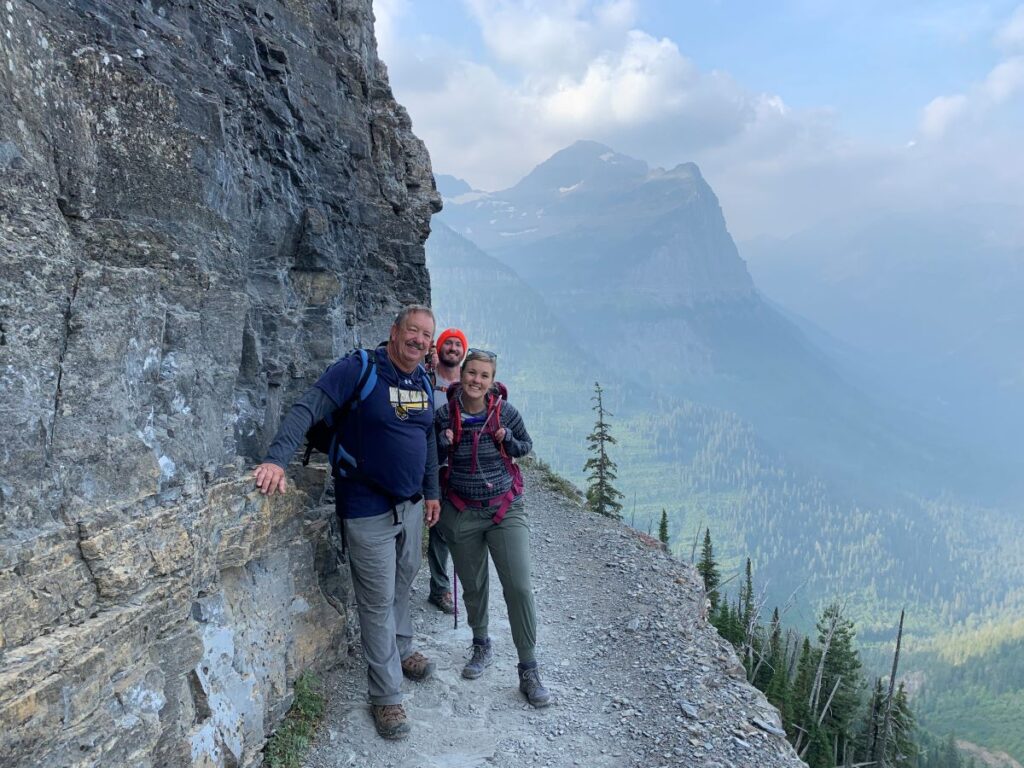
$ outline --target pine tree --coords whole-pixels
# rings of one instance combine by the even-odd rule
[[[728,607],[727,635],[724,637],[738,650],[743,641],[744,631],[741,621],[740,612],[738,603],[734,606],[730,603]]]
[[[703,579],[706,594],[710,602],[712,614],[717,610],[719,599],[718,587],[720,583],[720,575],[714,558],[713,549],[709,528],[706,528],[703,546],[700,560],[697,565],[697,569]]]
[[[854,623],[843,616],[841,607],[835,602],[826,607],[817,625],[819,634],[818,641],[824,654],[817,698],[814,706],[816,719],[824,712],[822,724],[830,739],[837,738],[840,758],[852,745],[854,724],[860,703],[863,680],[860,673],[861,665],[858,652],[854,644]]]
[[[893,703],[890,728],[892,736],[892,740],[889,746],[887,758],[890,765],[915,765],[920,752],[915,733],[916,727],[915,719],[910,707],[904,684],[900,682]]]
[[[750,681],[757,662],[756,655],[758,645],[763,643],[763,637],[758,621],[758,613],[754,598],[751,559],[746,558],[744,583],[741,587],[738,603],[739,640],[737,646],[744,667],[747,673],[748,682]]]
[[[818,658],[816,650],[812,649],[809,638],[805,637],[803,641],[798,663],[796,676],[792,689],[792,719],[787,726],[787,731],[790,735],[790,740],[798,750],[806,743],[813,721],[809,703],[813,686]]]
[[[599,514],[621,520],[622,504],[618,501],[624,497],[611,483],[617,479],[617,466],[607,453],[607,446],[617,444],[610,432],[610,427],[605,417],[612,415],[603,407],[603,389],[595,381],[595,394],[592,399],[595,403],[593,409],[598,415],[593,431],[587,438],[589,449],[594,455],[584,464],[584,471],[589,471],[586,495],[588,505],[591,510]]]
[[[744,633],[748,632],[752,624],[756,623],[754,592],[752,577],[752,571],[751,558],[746,558],[744,583],[741,587],[739,601],[739,606],[740,622],[744,629]]]
[[[773,611],[769,632],[767,648],[762,648],[763,657],[757,661],[757,671],[752,683],[767,695],[776,669],[784,665],[782,657],[781,638],[781,619],[777,606]],[[768,696],[770,702],[772,697]]]
[[[832,768],[835,764],[833,757],[833,749],[830,744],[826,730],[812,723],[809,733],[809,746],[804,758],[809,768]]]
[[[659,539],[662,544],[669,545],[669,539],[668,520],[666,511],[663,507],[661,514],[661,518],[659,526]]]
[[[777,658],[772,653],[772,674],[766,692],[766,696],[771,703],[778,708],[784,725],[790,723],[793,716],[792,691],[788,659],[789,651],[789,633],[787,633],[785,645],[781,647]]]

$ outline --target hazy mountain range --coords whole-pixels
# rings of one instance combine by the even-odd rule
[[[873,379],[848,372],[847,359],[817,345],[798,319],[762,297],[727,230],[718,199],[693,163],[668,170],[655,169],[597,143],[580,141],[548,159],[510,189],[485,194],[452,177],[438,178],[446,206],[438,219],[511,268],[537,292],[582,350],[648,390],[726,408],[754,424],[763,438],[782,451],[832,476],[856,483],[865,475],[899,474],[902,489],[934,490],[936,478],[974,488],[992,485],[986,478],[996,463],[964,451],[942,427],[887,396],[875,398],[866,388]]]
[[[1024,426],[1024,248],[1024,208],[1000,207],[913,214],[881,213],[868,220],[830,222],[785,240],[761,239],[742,244],[757,285],[767,295],[842,343],[829,345],[830,353],[864,376],[866,386],[888,394],[955,427],[963,440],[979,442],[1015,452]]]

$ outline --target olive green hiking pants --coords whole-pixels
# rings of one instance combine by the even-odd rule
[[[508,509],[501,523],[496,526],[491,519],[495,509],[468,507],[460,513],[447,499],[443,505],[439,521],[453,560],[457,576],[461,580],[469,624],[475,638],[488,638],[489,578],[488,558],[493,561],[503,590],[514,642],[521,663],[533,662],[537,627],[536,614],[530,576],[529,529],[525,504],[520,496]]]

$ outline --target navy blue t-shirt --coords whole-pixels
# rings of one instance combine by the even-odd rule
[[[424,488],[428,461],[428,443],[433,443],[433,405],[421,378],[425,375],[421,367],[409,375],[397,370],[390,361],[384,346],[375,350],[377,366],[377,383],[373,390],[348,417],[341,430],[341,444],[354,457],[361,471],[400,498],[407,498],[430,488]],[[392,502],[360,482],[338,479],[335,486],[338,511],[345,518],[374,516],[391,510]],[[361,363],[357,353],[341,359],[324,373],[315,385],[337,404],[343,403],[352,395],[361,372]],[[432,474],[436,475],[436,455]]]

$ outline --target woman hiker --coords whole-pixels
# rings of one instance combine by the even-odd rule
[[[493,661],[492,643],[488,634],[489,558],[493,561],[501,583],[518,657],[519,688],[533,707],[548,706],[552,697],[541,681],[535,654],[537,620],[530,578],[529,529],[519,468],[511,459],[527,455],[533,445],[519,412],[504,399],[505,391],[501,385],[495,386],[496,354],[471,348],[462,364],[460,383],[450,388],[448,402],[437,410],[435,421],[439,448],[449,454],[440,523],[463,588],[463,594],[473,637],[472,656],[462,671],[463,678],[476,679]]]

